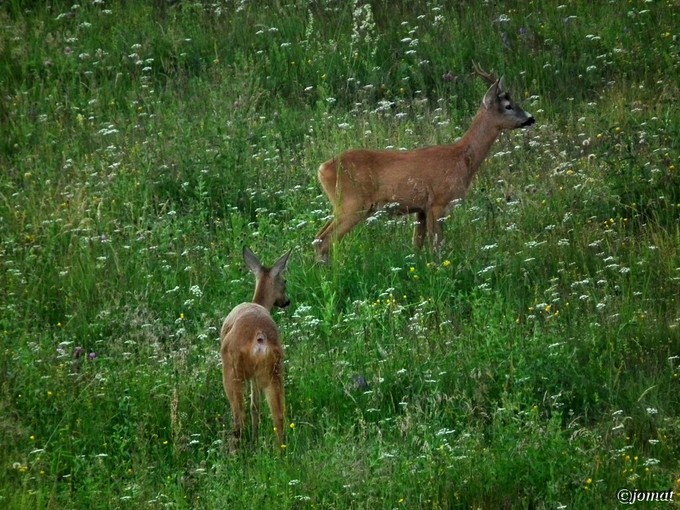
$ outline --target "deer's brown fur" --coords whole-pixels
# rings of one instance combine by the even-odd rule
[[[236,444],[242,437],[245,426],[244,394],[247,381],[251,383],[251,412],[253,436],[257,437],[260,418],[260,394],[264,392],[270,408],[279,444],[283,446],[285,440],[284,431],[285,397],[283,381],[283,362],[284,354],[277,326],[271,316],[273,306],[284,307],[290,303],[286,293],[286,283],[283,275],[287,267],[290,251],[284,255],[270,268],[263,266],[254,254],[248,248],[244,248],[243,254],[247,265],[256,276],[256,287],[252,303],[242,303],[236,306],[224,320],[220,335],[224,390],[231,406],[234,423],[234,436]]]
[[[426,234],[430,234],[434,245],[438,246],[442,240],[441,222],[454,202],[465,197],[475,174],[488,154],[493,143],[503,130],[515,129],[533,124],[534,118],[513,101],[502,80],[476,67],[475,71],[486,80],[492,82],[467,133],[456,143],[405,151],[371,150],[361,149],[348,151],[322,164],[318,171],[318,178],[334,209],[334,215],[317,234],[315,242],[319,260],[327,261],[332,240],[338,240],[377,209],[386,208],[397,214],[415,214],[417,219],[412,240],[417,248],[422,247]]]

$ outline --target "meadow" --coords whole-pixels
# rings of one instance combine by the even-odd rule
[[[11,0],[0,3],[0,505],[6,509],[146,508],[213,509],[394,508],[568,509],[621,507],[619,490],[675,491],[673,502],[637,502],[635,508],[680,508],[680,113],[680,10],[676,0],[439,2],[302,0],[280,1],[27,2]],[[503,75],[516,100],[537,119],[534,127],[501,135],[463,202],[456,204],[444,225],[445,244],[440,253],[411,247],[412,219],[377,214],[338,243],[328,267],[315,263],[312,241],[332,210],[315,177],[320,163],[351,147],[407,149],[452,142],[465,133],[487,87],[471,74],[473,60]],[[274,314],[286,346],[287,443],[277,446],[267,408],[257,443],[251,438],[237,455],[227,451],[232,419],[222,387],[218,337],[222,319],[235,304],[252,299],[253,283],[240,254],[246,244],[267,263],[293,248],[287,279],[291,306]]]

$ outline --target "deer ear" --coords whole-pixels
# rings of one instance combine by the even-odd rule
[[[277,275],[282,273],[287,270],[290,254],[291,256],[292,249],[286,253],[279,258],[274,264],[272,268],[272,272]]]
[[[243,250],[243,254],[244,260],[246,264],[250,271],[257,275],[262,272],[262,265],[257,257],[248,247],[244,246]]]
[[[499,89],[499,84],[500,80],[496,80],[490,87],[486,93],[483,99],[483,103],[484,107],[488,109],[493,104],[497,101],[500,90]]]
[[[507,90],[506,85],[504,80],[504,76],[501,76],[499,80],[498,81],[498,89],[499,93],[505,92]]]

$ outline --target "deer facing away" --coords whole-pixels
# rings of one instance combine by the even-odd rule
[[[334,216],[318,233],[314,242],[319,260],[327,263],[332,242],[340,239],[354,227],[378,209],[389,206],[389,211],[396,214],[416,214],[413,242],[416,248],[421,248],[428,233],[435,248],[442,243],[442,220],[448,212],[453,202],[464,198],[477,171],[489,152],[493,143],[503,131],[529,126],[535,122],[534,117],[513,101],[505,86],[503,78],[498,79],[475,65],[475,72],[491,84],[469,129],[463,137],[454,144],[434,146],[408,151],[369,150],[361,149],[348,151],[322,164],[318,171],[318,178],[333,207]]]
[[[284,276],[291,251],[279,258],[271,268],[264,267],[250,249],[244,246],[243,253],[245,263],[256,278],[256,287],[252,303],[242,303],[236,306],[224,320],[220,334],[224,389],[232,410],[234,423],[234,442],[238,444],[243,434],[245,423],[244,399],[246,382],[250,380],[251,390],[251,412],[253,436],[256,439],[260,418],[260,396],[264,392],[270,408],[279,444],[284,446],[284,416],[285,398],[283,380],[283,359],[284,355],[277,326],[271,316],[271,311],[274,306],[283,308],[290,304],[286,291],[286,283]]]

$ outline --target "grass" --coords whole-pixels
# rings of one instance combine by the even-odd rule
[[[257,5],[246,2],[54,2],[46,6],[10,0],[0,7],[0,167],[0,374],[0,502],[4,508],[615,508],[617,490],[675,490],[680,500],[680,179],[678,171],[678,12],[673,2],[632,0],[624,3],[534,3],[298,2]],[[350,147],[411,148],[452,141],[465,133],[485,88],[469,74],[473,59],[504,74],[520,103],[538,119],[535,129],[504,134],[496,143],[466,199],[445,222],[446,246],[440,255],[412,251],[409,220],[380,217],[357,228],[336,247],[330,267],[316,266],[310,242],[331,210],[316,181],[315,168],[332,155]],[[217,335],[222,318],[235,304],[251,298],[253,283],[239,255],[246,243],[267,261],[294,247],[288,278],[292,309],[274,314],[285,338],[288,439],[284,455],[278,454],[267,412],[260,439],[232,457],[225,446],[232,422],[222,387]]]

